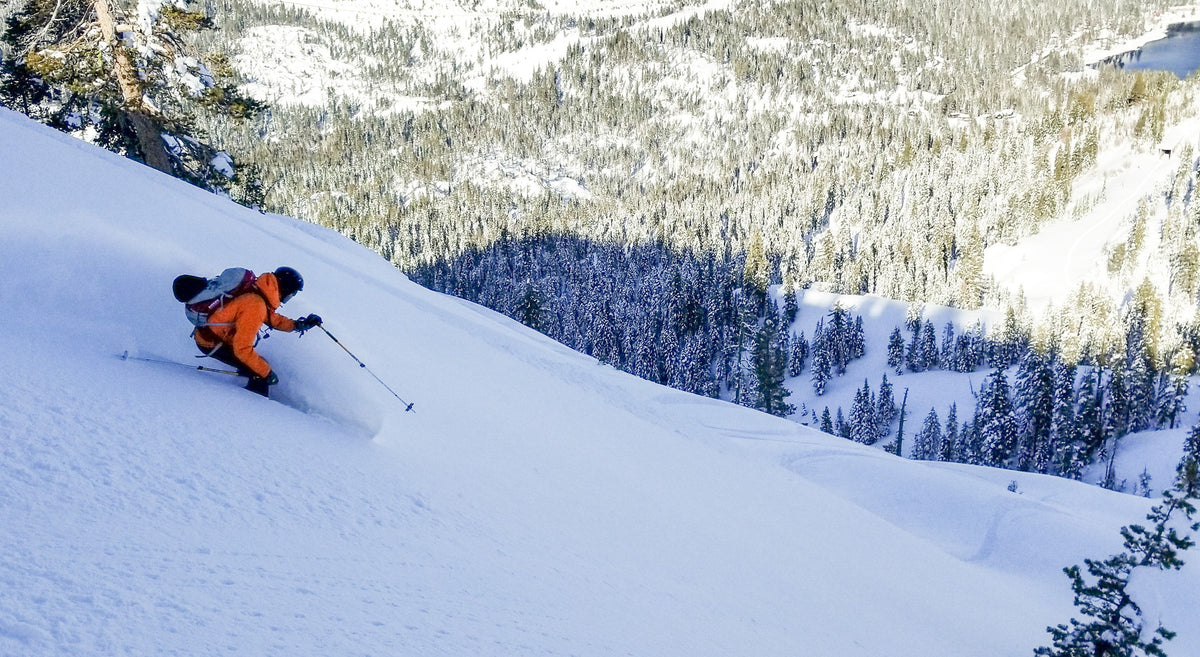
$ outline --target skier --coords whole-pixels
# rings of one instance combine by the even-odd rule
[[[269,396],[269,386],[278,383],[278,378],[267,361],[255,351],[259,330],[263,325],[286,332],[304,331],[321,325],[322,319],[314,313],[295,321],[276,312],[279,306],[288,301],[303,289],[303,279],[297,271],[290,267],[280,267],[272,273],[265,273],[258,277],[252,289],[231,299],[208,317],[207,323],[194,331],[194,340],[203,354],[237,368],[241,375],[249,377],[246,389],[265,397]]]

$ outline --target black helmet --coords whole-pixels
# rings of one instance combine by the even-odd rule
[[[300,274],[294,269],[290,267],[280,267],[273,272],[278,282],[281,302],[287,302],[290,298],[303,289],[303,280]]]

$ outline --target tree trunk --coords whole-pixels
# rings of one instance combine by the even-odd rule
[[[906,411],[907,398],[909,390],[910,389],[906,388],[902,400],[901,407],[899,413],[899,423],[896,444],[896,455],[903,457],[903,428]]]
[[[117,80],[124,104],[126,114],[134,131],[143,161],[148,165],[167,174],[172,174],[172,164],[161,137],[161,130],[144,104],[136,70],[128,54],[117,38],[115,23],[107,0],[92,0],[105,42],[112,48],[115,64],[113,73]]]

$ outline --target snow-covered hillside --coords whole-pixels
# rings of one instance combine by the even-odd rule
[[[0,655],[184,654],[381,655],[1021,655],[1048,641],[1044,628],[1075,613],[1062,567],[1119,550],[1118,526],[1142,520],[1150,501],[1060,479],[902,460],[756,412],[656,386],[604,367],[490,311],[418,288],[375,254],[329,231],[284,217],[259,215],[0,109],[0,507]],[[319,312],[331,332],[416,407],[411,414],[323,334],[275,334],[260,346],[282,379],[271,402],[245,392],[229,377],[117,357],[122,352],[195,364],[187,321],[168,290],[176,273],[212,274],[234,264],[262,271],[289,264],[304,273],[307,289],[282,310],[290,316]],[[1200,654],[1200,566],[1194,556],[1182,572],[1141,584],[1164,625],[1180,633],[1167,647],[1172,655]]]

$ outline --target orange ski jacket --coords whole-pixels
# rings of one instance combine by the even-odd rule
[[[281,303],[278,281],[273,273],[265,273],[257,278],[255,291],[246,293],[234,298],[209,316],[207,325],[196,330],[194,336],[195,343],[207,353],[211,353],[222,344],[228,345],[237,359],[258,376],[265,377],[271,372],[271,366],[254,348],[260,326],[265,324],[274,329],[291,332],[296,329],[295,321],[276,312]]]

